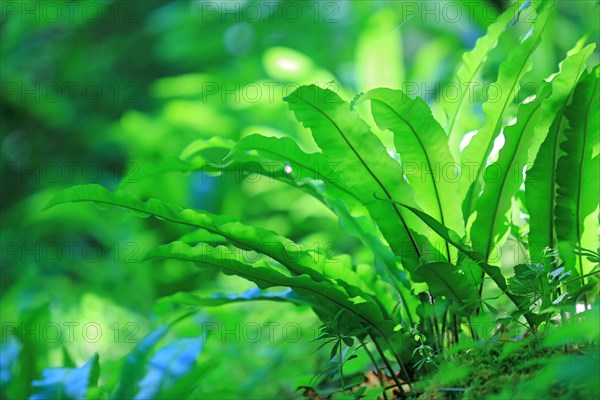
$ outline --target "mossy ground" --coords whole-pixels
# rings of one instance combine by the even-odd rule
[[[416,398],[433,400],[452,399],[476,400],[485,399],[586,399],[598,398],[600,394],[600,368],[597,342],[593,344],[560,346],[559,348],[548,348],[535,338],[531,338],[525,341],[504,343],[490,343],[477,346],[447,358],[433,374],[425,381],[421,381],[422,393]]]

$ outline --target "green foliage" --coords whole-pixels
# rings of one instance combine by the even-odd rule
[[[542,11],[528,33],[523,37],[523,41],[509,53],[506,59],[500,66],[498,72],[498,78],[495,85],[498,91],[498,97],[484,103],[482,107],[486,119],[484,124],[473,137],[468,145],[461,154],[461,165],[464,172],[470,168],[472,172],[467,175],[467,179],[462,180],[461,191],[463,199],[463,216],[467,220],[476,209],[476,204],[481,188],[481,182],[488,159],[493,148],[494,141],[500,133],[504,125],[507,111],[518,93],[520,86],[520,82],[532,67],[531,57],[539,44],[554,2],[541,2]],[[479,243],[480,250],[488,257],[491,250],[489,243],[483,238],[483,242]],[[479,240],[479,237],[475,236],[478,232],[471,232],[471,241]],[[501,171],[508,173],[505,169]]]
[[[530,215],[530,227],[529,240],[530,252],[533,260],[537,261],[548,260],[542,255],[545,248],[553,249],[557,248],[555,228],[556,182],[557,165],[559,154],[559,148],[558,144],[562,140],[562,134],[566,120],[564,114],[565,109],[570,100],[580,76],[585,67],[585,63],[595,48],[594,44],[589,45],[585,48],[578,51],[584,43],[580,42],[570,53],[568,57],[561,63],[560,72],[553,80],[552,87],[553,93],[549,100],[555,116],[536,157],[534,165],[528,170],[525,182],[527,207]]]
[[[374,14],[361,34],[357,54],[362,71],[352,84],[330,80],[337,77],[298,51],[273,45],[248,64],[250,81],[262,70],[295,87],[275,104],[208,104],[193,97],[207,95],[206,85],[219,81],[201,73],[159,79],[151,86],[155,96],[169,98],[157,115],[132,110],[107,131],[130,132],[124,138],[140,163],[130,164],[119,182],[69,185],[30,200],[52,224],[71,213],[94,231],[93,240],[108,241],[117,235],[139,235],[145,262],[118,279],[118,291],[109,280],[100,293],[127,307],[126,313],[146,316],[153,329],[140,342],[101,365],[96,354],[78,368],[68,348],[60,343],[61,368],[46,368],[60,362],[44,355],[45,347],[21,332],[1,345],[0,379],[3,397],[42,399],[204,398],[242,395],[251,399],[256,380],[268,382],[270,396],[291,397],[294,385],[305,389],[305,396],[324,398],[305,385],[310,378],[334,399],[380,396],[439,398],[441,392],[455,392],[466,398],[590,396],[599,392],[591,377],[597,369],[597,318],[590,314],[598,307],[598,264],[599,78],[596,45],[579,36],[567,44],[571,49],[542,59],[545,69],[536,67],[540,57],[548,55],[554,21],[562,8],[553,1],[517,1],[488,26],[483,36],[463,56],[455,76],[438,77],[443,87],[460,86],[460,96],[437,103],[400,87],[409,74],[400,59],[404,50],[388,31],[403,20],[387,7]],[[295,345],[303,372],[291,377],[285,371],[301,370],[273,352],[272,340],[265,348],[220,369],[220,343],[208,340],[211,307],[238,311],[230,320],[269,313],[247,304],[277,304],[288,313],[312,311],[319,321],[312,343],[320,342],[313,354],[314,366],[305,360],[308,346]],[[61,313],[52,296],[33,297],[10,313],[18,321],[42,320]],[[177,61],[188,43],[173,47],[174,39],[163,46],[166,60]],[[245,366],[261,365],[260,372],[243,384],[235,380]],[[253,41],[246,25],[238,25],[223,37],[239,35]],[[470,100],[469,91],[487,82],[492,89]],[[92,203],[104,211],[82,212],[71,203]],[[66,278],[49,281],[59,292],[71,282]],[[19,286],[8,294],[10,301],[22,300]],[[124,223],[121,213],[105,210],[109,205],[129,212]],[[58,225],[39,236],[51,237],[64,226]],[[87,278],[76,264],[75,281]],[[162,12],[182,13],[179,3]],[[395,87],[364,87],[371,82]],[[386,65],[372,65],[373,56]],[[235,110],[240,120],[226,116]],[[37,266],[26,277],[36,276]]]
[[[418,263],[421,253],[415,232],[409,230],[409,222],[396,205],[377,202],[377,197],[392,200],[403,200],[410,205],[414,204],[412,188],[397,177],[402,176],[401,166],[387,155],[386,149],[378,138],[373,135],[369,127],[360,117],[357,111],[353,110],[335,92],[313,85],[299,88],[285,99],[301,123],[312,131],[314,140],[321,149],[324,156],[340,169],[343,179],[354,192],[359,200],[367,209],[396,255],[400,256],[406,268],[411,269]]]
[[[448,146],[448,138],[442,127],[435,121],[427,104],[421,98],[411,99],[402,92],[383,89],[376,89],[365,94],[362,100],[371,100],[373,116],[379,128],[383,130],[387,129],[394,133],[394,143],[402,161],[403,171],[415,192],[415,200],[426,213],[459,234],[463,234],[462,214],[454,205],[459,202],[459,194],[456,184],[458,172],[453,165],[454,161]],[[450,255],[450,246],[446,242],[443,257],[449,262],[456,259]],[[438,242],[433,242],[434,247],[439,249]]]
[[[470,90],[467,90],[475,84],[489,53],[496,47],[500,37],[505,31],[510,24],[515,22],[524,8],[528,5],[528,2],[516,2],[508,11],[502,14],[500,18],[489,26],[485,35],[478,39],[471,51],[466,52],[463,56],[461,65],[456,74],[456,83],[459,88],[464,88],[464,90],[459,90],[457,101],[448,102],[446,105],[448,141],[450,149],[455,159],[460,159],[460,154],[459,149],[462,138],[465,133],[477,128],[476,124],[471,116],[473,110],[469,108],[468,94]]]
[[[600,166],[598,153],[594,150],[600,141],[600,125],[598,113],[594,111],[600,107],[598,89],[600,70],[597,66],[589,73],[585,73],[575,89],[572,101],[565,111],[570,127],[563,132],[567,140],[561,143],[561,149],[566,153],[558,160],[557,171],[557,181],[556,214],[555,219],[558,248],[568,267],[577,270],[581,276],[591,271],[590,264],[583,256],[575,257],[574,250],[575,246],[587,247],[584,232],[584,219],[597,209],[597,194],[600,188],[598,183],[600,179],[599,174]],[[587,235],[598,236],[594,233],[588,231]]]
[[[444,296],[452,301],[456,313],[462,315],[470,315],[479,305],[479,298],[477,288],[473,283],[459,268],[452,264],[443,262],[423,264],[414,271],[413,279],[418,282],[423,282],[427,283],[431,293],[436,296]]]

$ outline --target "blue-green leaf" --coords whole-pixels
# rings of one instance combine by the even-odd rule
[[[166,325],[155,330],[145,337],[125,358],[121,371],[119,384],[110,399],[116,400],[133,398],[137,390],[137,385],[144,375],[146,368],[146,364],[154,346],[165,335],[170,326]]]
[[[185,339],[180,339],[161,348],[154,354],[148,363],[146,373],[144,377],[139,383],[139,390],[133,399],[141,400],[165,398],[174,387],[180,381],[193,371],[196,366],[196,360],[202,349],[204,340],[203,338],[187,338]]]
[[[17,361],[22,348],[21,343],[13,336],[9,336],[0,342],[0,387],[3,387],[11,381],[14,367]]]
[[[87,362],[80,367],[76,368],[55,368],[45,369],[42,373],[42,379],[31,382],[35,393],[28,399],[33,400],[85,400],[87,392],[89,388],[97,385],[99,370],[98,355],[94,354]]]
[[[200,307],[216,307],[228,304],[255,301],[273,301],[288,302],[300,304],[304,303],[301,298],[290,289],[278,292],[272,292],[256,288],[252,288],[240,294],[214,294],[208,297],[204,297],[193,293],[185,292],[180,292],[160,299],[157,303],[155,308],[162,309],[178,305]]]

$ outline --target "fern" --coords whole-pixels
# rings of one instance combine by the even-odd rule
[[[427,103],[396,89],[374,88],[348,102],[332,91],[315,85],[301,86],[284,99],[300,124],[310,131],[319,151],[307,154],[294,139],[248,135],[237,142],[216,138],[192,142],[182,153],[141,170],[141,180],[165,173],[202,171],[209,174],[261,175],[287,184],[318,199],[336,215],[344,232],[357,238],[373,257],[373,265],[357,265],[351,255],[341,254],[336,261],[315,259],[313,251],[274,231],[252,226],[231,218],[152,199],[144,201],[122,190],[112,192],[99,185],[76,186],[62,191],[46,207],[75,202],[88,202],[119,207],[191,228],[188,233],[149,252],[147,259],[180,261],[246,279],[258,287],[240,294],[216,294],[207,298],[183,292],[159,301],[157,307],[163,310],[178,304],[187,307],[186,318],[202,307],[263,300],[309,305],[324,323],[323,337],[333,343],[332,364],[342,377],[344,356],[343,344],[351,348],[356,337],[364,347],[369,339],[399,390],[404,390],[399,375],[410,386],[412,377],[405,367],[407,359],[420,354],[419,368],[432,363],[447,344],[459,343],[464,322],[472,339],[478,339],[471,317],[487,311],[502,324],[526,324],[531,331],[548,326],[556,305],[573,305],[579,295],[588,294],[594,271],[592,254],[597,245],[598,175],[598,83],[600,68],[585,69],[595,47],[581,39],[560,64],[558,72],[541,83],[534,97],[518,104],[513,116],[513,105],[522,80],[532,68],[532,57],[542,39],[555,2],[551,1],[529,6],[529,2],[517,2],[495,21],[471,51],[466,53],[455,77],[459,85],[472,85],[501,37],[528,6],[535,9],[537,18],[525,36],[500,65],[496,82],[500,97],[482,105],[485,120],[462,153],[457,149],[466,131],[475,128],[466,97],[446,106],[447,122],[445,128],[436,121]],[[168,326],[151,333],[125,360],[121,380],[112,398],[159,397],[169,393],[184,393],[201,373],[194,364],[202,347],[196,338],[170,344],[151,355],[152,348],[166,335]],[[507,266],[505,261],[492,262],[493,250],[502,247],[511,233],[533,262]],[[391,132],[397,154],[391,154],[358,112],[360,103],[369,102],[376,127]],[[502,134],[505,140],[496,161],[488,165],[493,143]],[[514,212],[528,213],[529,225],[516,226]],[[184,364],[184,374],[173,370],[171,362]],[[250,260],[242,254],[249,249],[261,257]],[[557,248],[558,256],[546,257],[548,250]],[[68,374],[89,373],[85,366]],[[418,335],[418,347],[410,337],[410,331]],[[568,287],[574,298],[559,293]],[[577,273],[578,279],[565,279],[569,273]],[[422,344],[430,337],[434,339],[431,346]],[[514,271],[514,276],[505,275],[508,268]],[[285,291],[268,291],[282,286]]]

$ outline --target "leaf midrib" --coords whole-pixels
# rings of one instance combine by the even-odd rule
[[[382,189],[389,200],[394,200],[387,189],[366,163],[354,147],[341,129],[332,118],[317,107],[311,103],[300,97],[300,100],[314,109],[320,114],[324,116],[335,128],[339,133],[366,170],[377,183],[380,188]],[[421,252],[411,231],[402,215],[396,205],[392,204],[396,214],[400,219],[409,237],[417,255],[420,259],[421,255]]]
[[[578,72],[575,76],[575,78],[571,84],[571,89],[568,94],[563,100],[558,113],[559,121],[557,125],[556,133],[554,136],[554,140],[552,156],[550,190],[550,210],[549,239],[548,243],[550,248],[554,248],[554,233],[555,229],[553,221],[554,217],[554,210],[556,202],[556,168],[559,148],[558,144],[564,120],[564,112],[568,102],[575,90],[576,85],[585,67],[585,61],[580,64]]]
[[[581,245],[581,226],[580,228],[581,206],[582,178],[584,160],[587,138],[588,127],[590,111],[591,107],[594,102],[594,97],[598,88],[598,82],[597,79],[594,83],[594,89],[590,97],[590,101],[588,107],[586,108],[582,149],[582,155],[579,162],[578,181],[578,186],[576,208],[576,222],[575,220],[577,239],[577,243]],[[580,251],[578,256],[579,260],[580,274],[583,275],[583,258]]]
[[[477,65],[473,73],[469,75],[467,82],[469,83],[469,88],[471,87],[473,82],[471,82],[475,77],[487,59],[489,54],[497,45],[501,36],[506,30],[510,23],[510,22],[501,29],[500,34],[496,36],[496,39],[490,43],[485,49],[485,55]],[[463,102],[466,95],[467,90],[464,90],[458,102],[458,105],[451,119],[451,123],[448,127],[448,136],[451,136],[458,116],[463,106]],[[526,6],[527,2],[525,2],[523,6],[518,8],[516,18],[518,18]],[[459,83],[465,82],[459,76],[460,69],[456,74],[457,79]],[[471,54],[477,45],[477,40],[472,50],[464,55]],[[482,37],[482,39],[487,37],[487,32],[486,35]],[[463,66],[467,66],[466,62]],[[463,62],[465,62],[464,57],[463,58]]]
[[[497,119],[492,132],[492,138],[488,143],[486,149],[477,169],[474,182],[470,185],[474,185],[479,180],[484,169],[483,167],[489,157],[489,153],[497,136],[493,133],[499,131],[499,127],[502,123],[504,114],[508,106],[509,100],[514,101],[514,96],[510,99],[511,95],[505,99],[505,100],[498,119]],[[532,55],[537,48],[537,44],[540,40],[543,33],[547,25],[545,20],[542,28],[532,45],[519,69],[519,73],[517,74],[517,78],[512,85],[510,93],[513,93],[523,77],[521,74],[530,60]],[[468,214],[471,214],[473,203],[474,190],[468,192],[468,202],[469,206],[468,210]]]
[[[353,197],[356,198],[356,195],[350,191],[346,188],[338,184],[334,181],[330,180],[322,174],[319,171],[307,166],[303,162],[298,162],[297,159],[276,152],[276,151],[268,149],[264,147],[257,147],[253,150],[259,150],[268,153],[272,154],[283,159],[287,159],[292,161],[299,165],[301,165],[305,168],[312,172],[317,176],[322,177],[324,182],[331,184],[341,190]]]
[[[387,337],[377,323],[355,310],[351,307],[344,304],[329,296],[321,291],[299,284],[294,286],[296,286],[302,289],[326,298],[336,305],[349,311],[360,319],[366,322],[374,329],[380,333],[382,337],[387,338]],[[206,261],[197,261],[190,258],[192,257],[179,257],[175,255],[171,256],[159,256],[162,258],[168,258],[186,262],[197,262],[220,269],[229,271],[231,274],[239,276],[235,269],[219,264],[213,263]],[[254,279],[261,280],[273,286],[281,286],[280,282],[273,281],[264,277],[259,277]]]
[[[490,229],[485,251],[486,256],[485,259],[487,260],[491,251],[491,245],[493,241],[495,227],[498,220],[498,212],[500,203],[500,199],[502,199],[506,184],[506,180],[508,176],[508,167],[505,174],[503,175],[500,187],[500,191],[498,197],[498,201],[495,201],[493,205],[492,222],[490,225]],[[543,104],[545,99],[540,99],[534,111],[529,115],[520,135],[517,143],[515,147],[515,151],[511,153],[510,162],[506,165],[510,166],[514,162],[516,155],[517,155],[522,144],[523,135],[533,118],[537,113]]]
[[[296,274],[301,274],[300,272],[294,271],[295,267],[290,267],[289,262],[280,260],[280,257],[266,253],[259,247],[251,243],[250,244],[241,242],[227,233],[218,231],[209,227],[189,222],[182,219],[175,219],[159,214],[152,212],[133,206],[128,205],[126,206],[122,204],[105,200],[91,199],[88,198],[84,199],[71,200],[70,202],[92,202],[106,204],[121,207],[146,214],[163,219],[170,222],[182,225],[203,229],[211,233],[225,237],[235,245],[239,247],[248,247],[260,253],[268,256],[279,262]],[[299,264],[295,264],[310,270],[312,268]],[[324,281],[322,280],[318,280],[314,277],[310,277],[318,281]],[[319,271],[313,271],[317,273]]]
[[[422,150],[427,162],[428,167],[431,172],[431,177],[432,183],[435,193],[435,197],[438,208],[439,213],[440,221],[442,225],[446,226],[444,214],[438,189],[437,184],[436,178],[433,173],[433,169],[431,161],[427,150],[413,125],[409,121],[403,117],[394,109],[385,102],[377,99],[371,100],[384,105],[386,107],[400,119],[409,127]],[[449,246],[448,242],[445,239],[446,250],[448,262],[452,262],[451,261]]]

